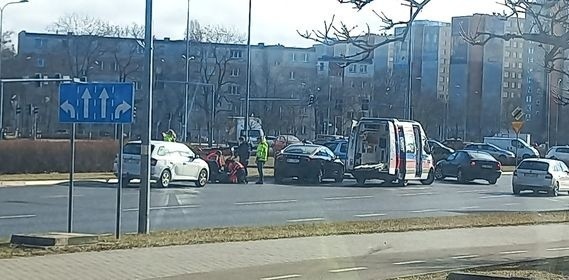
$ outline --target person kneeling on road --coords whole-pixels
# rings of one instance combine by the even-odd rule
[[[228,173],[228,181],[231,183],[238,183],[240,184],[247,183],[245,168],[239,161],[236,161],[232,159],[228,159],[227,161],[227,165],[226,169]]]

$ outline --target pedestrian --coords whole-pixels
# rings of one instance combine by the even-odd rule
[[[236,155],[239,159],[239,161],[245,168],[245,176],[248,176],[248,173],[247,168],[250,156],[251,151],[251,147],[250,144],[246,141],[244,137],[239,137],[239,144],[236,150]]]
[[[259,178],[256,184],[263,184],[264,182],[264,176],[263,169],[266,162],[268,158],[268,144],[265,137],[263,136],[262,135],[260,142],[257,147],[256,158],[256,163],[259,175]]]
[[[167,132],[163,132],[162,135],[163,137],[163,141],[170,142],[175,142],[176,140],[176,133],[171,129],[170,128]]]

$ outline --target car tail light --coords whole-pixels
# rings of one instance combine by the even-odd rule
[[[552,179],[553,178],[552,174],[548,173],[545,177],[545,179]]]
[[[476,162],[475,161],[471,161],[470,164],[471,166],[475,166],[476,164]]]
[[[157,162],[157,160],[153,158],[151,160],[151,166],[156,166]]]

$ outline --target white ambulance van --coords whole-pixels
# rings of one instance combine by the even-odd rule
[[[366,180],[377,179],[398,186],[406,186],[409,181],[418,181],[425,185],[431,185],[434,181],[434,164],[430,148],[427,143],[427,137],[420,123],[413,121],[407,121],[385,118],[363,118],[358,121],[354,121],[349,139],[346,172],[351,173],[360,185],[365,184]]]

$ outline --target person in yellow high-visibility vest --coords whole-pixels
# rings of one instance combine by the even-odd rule
[[[170,128],[167,132],[163,132],[162,134],[163,138],[163,141],[170,142],[175,142],[176,140],[176,136],[175,132],[171,129]]]

